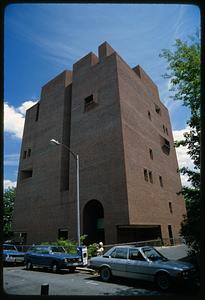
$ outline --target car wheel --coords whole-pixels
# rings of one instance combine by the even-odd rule
[[[27,261],[26,264],[26,269],[28,270],[32,270],[33,268],[32,262],[31,261]]]
[[[161,272],[157,274],[156,277],[156,283],[159,288],[164,291],[168,290],[170,288],[171,284],[170,276],[167,273]]]
[[[59,270],[58,264],[55,262],[52,264],[52,271],[53,273],[57,273]]]
[[[108,282],[111,278],[112,275],[110,269],[107,267],[102,267],[100,270],[100,276],[103,281]]]

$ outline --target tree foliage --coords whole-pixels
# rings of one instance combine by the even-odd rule
[[[16,194],[16,188],[12,187],[13,188],[9,188],[4,192],[3,199],[3,228],[4,238],[7,239],[12,235],[12,221],[14,202]]]
[[[199,33],[197,32],[195,36],[189,37],[189,42],[178,39],[175,42],[173,50],[167,49],[163,49],[160,55],[161,57],[165,58],[168,64],[167,71],[163,78],[170,78],[170,90],[174,94],[170,97],[174,100],[181,101],[183,105],[189,107],[191,114],[190,118],[187,122],[190,130],[184,134],[184,140],[174,142],[176,147],[183,146],[187,147],[187,152],[193,162],[194,166],[192,170],[186,167],[181,168],[180,172],[187,175],[191,187],[183,186],[181,193],[183,194],[186,202],[187,215],[185,216],[181,225],[181,234],[194,251],[198,252],[200,243],[199,227],[200,209],[200,102],[200,60],[201,50]]]

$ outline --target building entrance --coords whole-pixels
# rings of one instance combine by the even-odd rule
[[[90,244],[96,242],[100,242],[100,241],[104,243],[105,239],[104,230],[104,210],[102,204],[97,200],[90,200],[85,206],[83,212],[83,234],[84,234],[88,235],[85,241],[86,244]]]

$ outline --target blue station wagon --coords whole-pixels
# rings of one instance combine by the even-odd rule
[[[41,267],[46,267],[52,269],[53,272],[57,272],[61,269],[69,269],[71,272],[75,270],[77,266],[81,266],[82,264],[82,259],[80,255],[76,254],[68,254],[63,247],[59,246],[45,245],[35,245],[37,246],[32,246],[25,255],[25,261],[26,269],[29,270],[33,269],[34,266]]]
[[[3,244],[3,260],[4,264],[14,264],[19,263],[24,264],[24,252],[20,252],[15,245],[11,244]]]

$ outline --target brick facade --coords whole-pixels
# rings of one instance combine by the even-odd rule
[[[80,156],[80,209],[81,233],[88,234],[87,243],[102,240],[106,243],[114,243],[118,241],[128,241],[150,239],[160,237],[167,238],[171,237],[167,225],[171,225],[173,237],[178,237],[182,215],[186,213],[183,196],[175,194],[181,189],[180,177],[177,172],[178,166],[177,162],[168,110],[160,100],[157,87],[140,66],[131,69],[115,51],[106,42],[99,46],[98,58],[92,51],[73,65],[73,71],[65,71],[43,86],[40,101],[27,111],[23,137],[17,185],[17,195],[15,203],[13,225],[16,232],[26,233],[28,243],[35,243],[45,241],[55,241],[59,236],[59,232],[67,232],[68,238],[76,240],[76,162],[65,147],[50,145],[49,141],[53,138],[66,145]]]

